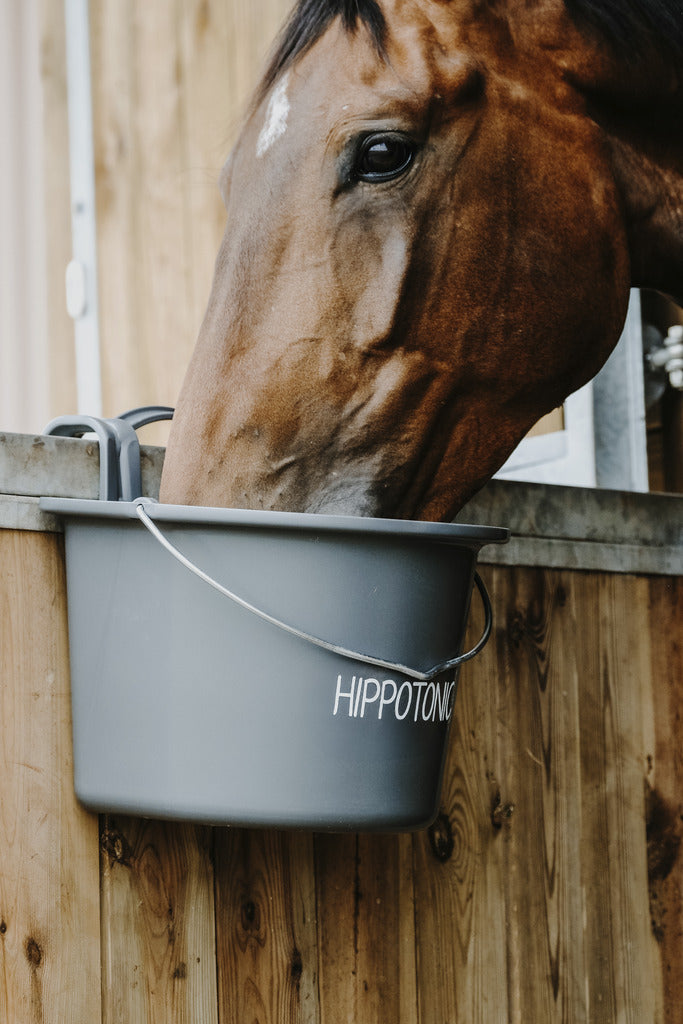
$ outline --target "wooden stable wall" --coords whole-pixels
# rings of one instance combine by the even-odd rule
[[[80,809],[72,792],[68,651],[62,535],[31,498],[5,497],[0,503],[0,603],[2,706],[0,737],[0,1020],[9,1024],[173,1024],[670,1024],[679,1023],[683,998],[683,858],[680,853],[683,782],[680,710],[683,702],[681,498],[609,495],[499,482],[470,508],[471,518],[508,519],[516,538],[497,559],[638,566],[639,572],[503,564],[482,566],[494,604],[495,632],[483,655],[463,667],[438,819],[430,829],[410,835],[332,835],[200,827],[123,817],[97,817]],[[97,456],[88,442],[7,437],[0,440],[0,479],[17,494],[53,490],[91,496],[97,487]],[[158,472],[159,456],[152,451],[144,465],[149,488]],[[559,514],[573,543],[548,524]],[[474,609],[470,631],[479,630],[481,612]]]

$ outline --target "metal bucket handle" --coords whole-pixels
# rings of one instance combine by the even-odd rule
[[[441,673],[449,670],[472,658],[482,650],[489,638],[492,626],[492,611],[490,599],[480,575],[475,571],[474,580],[481,597],[485,613],[485,626],[481,637],[472,649],[465,653],[446,660],[434,666],[425,673],[399,663],[395,663],[350,650],[317,637],[282,621],[251,604],[228,589],[201,569],[181,552],[162,532],[147,512],[147,507],[153,507],[154,503],[150,499],[140,498],[135,502],[135,512],[142,523],[154,538],[179,562],[200,579],[237,604],[274,626],[298,638],[337,655],[411,677],[419,681],[429,681]]]

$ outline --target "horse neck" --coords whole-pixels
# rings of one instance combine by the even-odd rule
[[[580,30],[568,15],[566,0],[507,0],[511,21],[524,44],[547,55],[560,78],[580,96],[583,109],[602,130],[609,151],[622,204],[629,243],[633,285],[665,291],[683,305],[683,132],[683,78],[673,56],[666,57],[667,48],[650,43],[646,53],[644,41],[639,59],[621,57],[601,35]]]
[[[604,47],[585,52],[574,66],[568,60],[564,70],[566,77],[583,96],[588,114],[602,129],[609,150],[623,206],[631,259],[633,285],[666,292],[683,304],[683,139],[680,126],[683,122],[683,87],[677,67],[651,52],[648,60],[641,60],[639,66],[629,67],[606,55]]]
[[[672,122],[670,134],[643,130],[639,132],[607,131],[617,181],[624,206],[632,270],[632,284],[637,287],[653,288],[671,295],[678,303],[683,304],[683,144],[676,136],[677,127]]]

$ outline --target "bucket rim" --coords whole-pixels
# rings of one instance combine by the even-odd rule
[[[118,501],[42,496],[39,500],[39,506],[43,511],[67,517],[138,520],[137,507],[142,500],[147,515],[154,520],[181,525],[250,527],[291,530],[303,532],[327,532],[429,540],[465,544],[476,547],[491,543],[507,543],[511,532],[505,527],[365,517],[337,514],[284,512],[280,511],[165,504],[148,498],[131,501]]]

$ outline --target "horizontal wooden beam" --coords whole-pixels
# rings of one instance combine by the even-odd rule
[[[511,531],[510,544],[482,549],[482,563],[658,575],[683,575],[683,495],[648,494],[493,480],[459,514],[456,521],[505,526]],[[43,495],[89,498],[98,498],[99,470],[98,447],[96,441],[4,433],[0,437],[0,528],[59,531],[60,522],[38,510],[38,498]],[[163,448],[145,446],[141,447],[143,488],[146,495],[157,498],[164,454]]]

